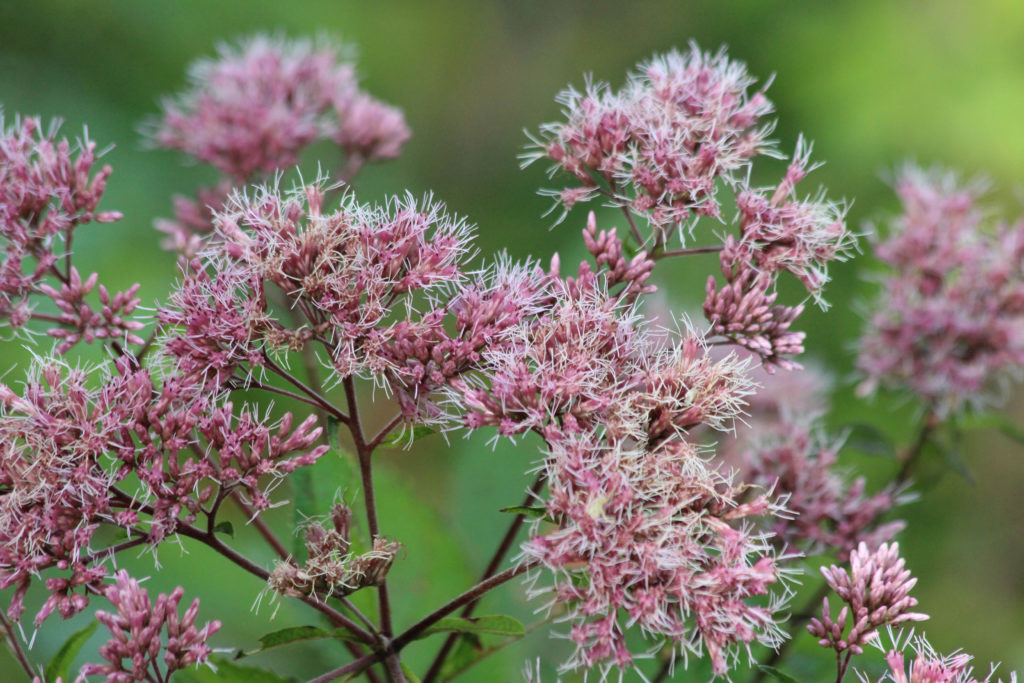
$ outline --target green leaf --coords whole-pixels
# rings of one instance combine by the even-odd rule
[[[234,658],[236,660],[264,652],[271,649],[298,642],[327,639],[358,641],[346,629],[329,630],[311,626],[298,626],[284,629],[266,634],[259,639],[260,647],[249,651],[237,651]]]
[[[979,429],[996,429],[1008,438],[1018,443],[1024,444],[1024,429],[1005,416],[997,414],[988,413],[980,414],[975,413],[960,416],[956,422],[956,427],[964,430]]]
[[[319,459],[313,466],[297,468],[290,476],[293,485],[294,511],[293,522],[298,528],[311,518],[327,516],[340,491],[359,487],[360,479],[358,467],[353,456],[342,447],[339,432],[340,422],[332,417],[327,419],[327,437],[330,451]],[[294,535],[292,555],[301,563],[306,560],[306,550],[302,533]],[[367,545],[357,530],[359,526],[353,525],[353,550],[358,551]]]
[[[545,518],[547,514],[547,509],[542,506],[513,506],[500,509],[500,512],[521,515],[531,519],[538,519]]]
[[[213,530],[216,533],[223,533],[227,535],[232,538],[234,538],[234,529],[232,523],[229,521],[224,521],[216,525]]]
[[[800,683],[795,678],[774,667],[763,665],[758,665],[758,668],[768,676],[778,681],[782,681],[784,683]]]
[[[404,663],[401,663],[401,668],[405,677],[409,683],[421,683],[421,679]]]
[[[300,467],[295,469],[291,475],[294,502],[293,507],[293,521],[295,528],[299,528],[309,517],[316,515],[316,500],[314,491],[311,467]],[[302,533],[294,533],[292,541],[292,554],[300,564],[305,562],[307,555],[304,539]]]
[[[964,479],[972,484],[976,483],[972,473],[967,465],[962,452],[955,444],[940,442],[935,443],[947,467]]]
[[[443,618],[423,631],[416,639],[421,639],[437,633],[450,632],[479,635],[484,634],[519,638],[525,635],[525,629],[522,623],[512,617],[501,615],[466,618],[462,617],[449,617]]]
[[[385,440],[380,443],[380,447],[391,448],[405,448],[411,444],[425,437],[435,434],[436,430],[423,425],[417,425],[412,427],[411,432],[401,430],[392,432]]]
[[[69,681],[69,671],[74,659],[99,626],[99,622],[93,621],[90,625],[74,633],[68,638],[46,666],[44,670],[47,683],[54,683],[58,677]]]
[[[875,426],[865,423],[854,423],[845,426],[843,430],[847,435],[845,446],[869,455],[891,458],[897,457],[897,449],[891,439]]]
[[[201,667],[188,672],[196,683],[297,683],[297,679],[283,676],[271,671],[250,666],[239,665],[223,658],[211,658],[211,662],[216,669],[215,671],[208,667]]]

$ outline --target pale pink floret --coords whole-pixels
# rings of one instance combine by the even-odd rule
[[[987,225],[984,208],[979,204],[979,185],[964,185],[950,172],[921,170],[907,166],[897,180],[897,190],[903,203],[903,214],[891,224],[889,238],[877,245],[877,255],[891,267],[861,342],[858,367],[866,377],[861,389],[867,393],[879,386],[910,389],[940,415],[992,401],[1011,378],[1019,377],[1024,363],[1024,219],[1012,224]]]
[[[606,83],[589,83],[583,93],[570,89],[558,96],[567,120],[542,127],[536,151],[523,158],[528,162],[546,157],[588,187],[595,184],[592,172],[615,190],[613,200],[647,217],[659,229],[672,228],[694,215],[720,215],[715,179],[738,182],[750,158],[771,150],[767,135],[771,127],[760,122],[773,108],[762,92],[748,93],[754,82],[742,64],[730,61],[722,50],[716,54],[706,53],[693,44],[688,52],[671,52],[640,64],[621,91],[615,91]],[[570,193],[563,196],[572,204],[585,196]]]
[[[81,668],[80,679],[84,680],[90,676],[106,676],[103,683],[128,683],[161,680],[175,671],[192,667],[206,662],[212,651],[206,641],[222,627],[220,621],[206,622],[201,628],[197,624],[199,601],[197,597],[179,616],[179,605],[185,590],[179,586],[169,594],[161,594],[153,601],[146,590],[124,570],[116,572],[114,584],[106,587],[104,594],[117,612],[98,611],[95,618],[108,629],[112,638],[99,648],[99,653],[106,663],[102,664],[87,664]]]

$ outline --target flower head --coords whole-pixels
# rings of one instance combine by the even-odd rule
[[[942,414],[990,401],[1007,379],[1020,375],[1024,359],[1024,219],[1012,224],[986,225],[977,183],[964,185],[951,173],[936,170],[924,171],[908,166],[900,174],[896,186],[903,204],[903,214],[891,225],[890,236],[878,245],[877,254],[890,268],[862,341],[857,365],[866,378],[861,389],[867,393],[879,386],[909,389]]]
[[[546,506],[553,529],[540,522],[522,552],[553,571],[553,585],[534,592],[549,596],[549,606],[564,605],[575,652],[563,669],[615,665],[625,669],[634,659],[625,637],[626,627],[637,627],[649,640],[678,647],[685,653],[707,653],[717,674],[725,674],[736,655],[736,645],[757,642],[776,646],[782,636],[773,618],[784,600],[769,595],[783,574],[765,537],[744,523],[744,518],[774,511],[763,497],[740,506],[727,480],[710,469],[687,442],[674,439],[648,449],[621,441],[607,443],[590,433],[553,441],[544,464],[550,491]]]

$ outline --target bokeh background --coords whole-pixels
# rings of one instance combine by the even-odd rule
[[[404,109],[414,136],[399,160],[367,168],[357,190],[365,201],[408,189],[417,195],[429,190],[479,226],[479,247],[485,256],[505,248],[515,257],[561,255],[564,264],[580,255],[581,211],[552,230],[548,200],[534,193],[547,182],[540,165],[520,172],[516,157],[526,141],[523,132],[559,115],[553,96],[568,83],[581,85],[585,72],[618,85],[635,62],[693,39],[708,50],[724,45],[760,79],[777,75],[769,93],[777,106],[782,150],[791,149],[800,131],[815,141],[815,158],[828,163],[810,178],[850,201],[849,224],[884,220],[897,206],[882,177],[904,159],[947,165],[992,179],[991,199],[998,210],[1019,216],[1024,166],[1024,4],[1016,0],[939,0],[607,2],[440,1],[422,2],[131,0],[1,0],[0,5],[0,101],[9,119],[16,113],[63,117],[68,136],[87,128],[114,167],[104,207],[124,211],[124,221],[82,229],[75,241],[77,265],[97,270],[108,286],[123,287],[140,280],[146,305],[162,300],[175,273],[174,257],[160,250],[152,219],[170,213],[170,198],[211,180],[206,169],[184,165],[176,154],[143,150],[137,126],[157,109],[159,97],[183,88],[185,67],[220,42],[255,32],[339,36],[357,47],[363,84],[370,93]],[[1024,671],[1024,449],[996,433],[975,434],[966,459],[972,478],[927,476],[922,497],[902,512],[910,524],[900,543],[919,584],[915,590],[931,642],[944,653],[958,648]],[[472,584],[509,520],[497,508],[518,504],[537,450],[534,442],[492,448],[484,438],[446,443],[439,438],[381,456],[382,528],[406,546],[391,575],[400,627]],[[867,403],[853,396],[852,349],[873,285],[865,277],[875,263],[867,256],[836,267],[828,294],[833,310],[805,314],[809,354],[836,377],[831,424],[871,421],[898,439],[908,439],[915,417],[914,404],[884,397]],[[203,549],[187,545],[162,548],[157,567],[149,556],[123,560],[158,591],[182,583],[203,600],[202,615],[226,622],[214,644],[225,648],[254,646],[262,633],[291,624],[316,623],[312,615],[288,605],[250,610],[261,586]],[[517,681],[524,662],[541,656],[546,681],[567,647],[541,630],[468,673],[466,680]],[[345,662],[337,647],[320,644],[253,661],[303,680]],[[677,312],[698,310],[706,269],[687,266],[659,277],[664,304]],[[31,656],[45,663],[68,634],[88,621],[85,615],[69,625],[52,622],[36,639]],[[480,613],[513,613],[530,622],[532,609],[516,585],[485,605]],[[22,372],[29,351],[9,343],[0,353],[0,368],[11,382]],[[850,454],[847,462],[881,482],[895,465]],[[439,640],[409,648],[413,669],[422,671]],[[6,651],[0,654],[0,682],[19,680]],[[1020,419],[1024,403],[1012,396],[1005,410]],[[291,521],[286,513],[271,518],[283,532]]]

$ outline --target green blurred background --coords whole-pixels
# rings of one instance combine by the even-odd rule
[[[1018,213],[1024,168],[1024,4],[1018,0],[786,2],[352,2],[80,0],[0,1],[0,100],[9,119],[16,113],[64,117],[67,136],[87,127],[114,168],[104,206],[125,212],[123,222],[81,230],[75,242],[78,267],[98,270],[107,286],[123,287],[140,280],[146,306],[162,299],[175,272],[173,256],[159,250],[152,218],[170,213],[170,197],[213,179],[206,168],[184,166],[176,154],[142,150],[136,127],[156,110],[159,97],[183,88],[185,67],[220,41],[259,31],[280,31],[294,37],[325,32],[357,45],[364,88],[403,109],[414,135],[401,159],[364,170],[357,191],[366,201],[404,190],[431,191],[479,226],[479,245],[485,256],[506,248],[514,257],[562,255],[563,264],[579,256],[580,211],[551,231],[547,200],[534,193],[547,182],[540,165],[519,172],[516,157],[526,140],[522,131],[559,116],[553,96],[568,83],[580,85],[586,72],[618,85],[635,62],[692,39],[708,50],[724,44],[761,79],[777,74],[769,94],[777,105],[782,150],[791,150],[800,131],[815,141],[815,159],[828,161],[805,184],[823,183],[834,196],[855,199],[848,216],[852,227],[886,217],[897,205],[881,177],[903,159],[948,165],[993,179],[992,198],[1002,211]],[[973,440],[967,460],[974,483],[951,474],[930,483],[921,500],[903,511],[909,525],[900,542],[919,581],[915,594],[932,620],[924,625],[933,644],[945,653],[961,646],[984,663],[993,659],[1024,670],[1024,522],[1019,497],[1024,485],[1024,451],[995,433]],[[406,546],[391,575],[399,628],[473,583],[509,520],[497,508],[520,503],[526,469],[538,456],[533,441],[492,449],[483,437],[446,444],[440,438],[382,454],[382,527]],[[158,572],[149,557],[123,559],[157,591],[182,583],[203,600],[202,615],[226,622],[216,646],[252,647],[260,634],[291,624],[316,623],[310,614],[291,605],[249,611],[261,586],[198,547],[163,547]],[[904,441],[913,427],[914,406],[889,399],[864,403],[852,397],[852,346],[860,324],[855,309],[873,290],[863,277],[874,265],[868,256],[834,268],[830,312],[805,314],[809,352],[837,377],[832,424],[871,420]],[[542,656],[546,681],[568,648],[539,631],[471,672],[466,680],[515,681],[524,662]],[[328,646],[298,648],[285,657],[257,662],[303,679],[339,665],[340,652]],[[674,311],[699,310],[705,268],[660,274],[658,283]],[[87,622],[85,615],[68,625],[52,621],[36,640],[32,657],[45,662],[69,632]],[[528,621],[533,617],[518,585],[487,604],[481,613],[513,612]],[[0,369],[16,364],[6,381],[19,377],[27,354],[10,343],[0,356]],[[438,641],[409,648],[411,664],[421,673]],[[882,480],[893,464],[852,458],[848,462]],[[0,655],[0,681],[19,680],[6,653]],[[287,512],[272,518],[283,531],[289,524]],[[1006,409],[1019,415],[1019,399]]]

